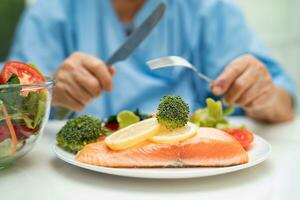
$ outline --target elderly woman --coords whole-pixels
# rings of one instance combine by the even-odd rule
[[[273,58],[254,32],[247,25],[240,10],[229,0],[192,0],[188,1],[166,0],[167,10],[161,21],[149,36],[131,56],[128,60],[117,64],[112,68],[108,68],[103,61],[107,59],[126,39],[129,34],[149,15],[160,1],[154,0],[91,0],[87,1],[75,0],[40,0],[35,4],[27,9],[19,26],[14,45],[11,51],[10,59],[34,62],[46,73],[52,73],[56,76],[57,82],[54,92],[53,107],[64,107],[73,111],[93,114],[102,117],[115,113],[123,109],[132,109],[139,108],[145,112],[153,111],[158,101],[163,95],[174,94],[182,96],[189,104],[193,110],[203,105],[205,98],[213,96],[223,96],[228,104],[237,104],[241,107],[234,114],[245,114],[256,119],[271,122],[279,122],[290,120],[293,116],[292,98],[295,94],[295,86],[290,78]],[[210,86],[190,71],[183,68],[173,68],[156,71],[149,70],[145,63],[147,60],[168,55],[177,55],[186,58],[202,72],[216,81]]]

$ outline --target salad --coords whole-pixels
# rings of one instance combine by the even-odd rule
[[[28,138],[33,137],[38,134],[44,117],[46,112],[46,107],[48,96],[48,90],[44,88],[45,78],[35,65],[31,64],[14,61],[10,61],[5,64],[0,75],[0,159],[9,156],[13,156],[25,145]],[[33,84],[37,85],[36,88],[29,84]],[[42,86],[38,88],[38,83]]]

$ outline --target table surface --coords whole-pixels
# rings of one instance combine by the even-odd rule
[[[291,122],[277,125],[269,125],[261,124],[245,118],[236,118],[232,119],[235,123],[243,122],[257,134],[261,136],[271,143],[272,147],[272,153],[269,159],[255,167],[223,175],[209,177],[177,180],[158,180],[129,178],[103,174],[82,169],[64,162],[57,158],[52,150],[55,143],[55,134],[64,123],[56,121],[50,121],[46,127],[42,139],[29,154],[7,169],[0,171],[0,200],[48,200],[53,199],[57,200],[98,199],[110,200],[113,199],[124,200],[141,199],[145,200],[152,199],[207,199],[211,200],[218,199],[227,199],[236,200],[245,199],[258,200],[262,199],[271,200],[300,200],[300,192],[299,188],[300,182],[300,115]]]

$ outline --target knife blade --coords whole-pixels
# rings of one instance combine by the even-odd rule
[[[127,40],[123,43],[119,49],[115,51],[115,52],[106,62],[107,65],[110,66],[115,63],[119,61],[125,60],[139,45],[149,34],[160,20],[164,13],[165,9],[165,4],[161,2],[147,19],[131,34],[129,36]]]

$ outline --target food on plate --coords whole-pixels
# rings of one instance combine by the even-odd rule
[[[243,147],[244,149],[248,149],[253,141],[254,137],[252,132],[248,130],[241,128],[228,128],[223,130],[228,133],[234,137]]]
[[[253,141],[254,138],[252,132],[246,129],[245,125],[235,126],[229,123],[229,121],[224,117],[234,112],[234,108],[232,106],[228,106],[223,112],[222,104],[221,101],[214,101],[213,99],[209,98],[206,100],[207,106],[206,108],[198,109],[191,117],[190,121],[199,126],[200,127],[212,127],[220,129],[228,133],[234,137],[245,149],[248,149]]]
[[[104,124],[104,127],[108,129],[111,132],[113,132],[121,128],[120,123],[120,121],[126,124],[130,125],[134,120],[129,119],[128,121],[126,118],[126,113],[125,116],[122,114],[124,116],[117,120],[117,116],[121,114],[123,112],[130,112],[133,114],[129,114],[129,117],[132,118],[131,115],[137,116],[133,118],[135,118],[139,117],[139,121],[147,119],[151,117],[151,115],[144,114],[140,113],[139,109],[138,109],[134,111],[122,111],[117,115],[113,115],[109,117],[108,118]],[[129,122],[131,123],[128,123]]]
[[[159,143],[167,143],[178,142],[183,141],[194,136],[196,136],[195,135],[197,131],[197,126],[192,123],[188,122],[187,123],[187,124],[182,127],[174,129],[168,129],[165,127],[160,126],[160,128],[156,134],[152,137],[149,140],[149,141]]]
[[[195,136],[179,142],[165,143],[156,143],[148,141],[145,141],[131,148],[117,151],[111,149],[105,144],[104,140],[86,145],[76,156],[76,159],[81,162],[93,165],[109,167],[185,167],[208,166],[228,166],[242,164],[248,162],[248,157],[247,153],[239,143],[230,135],[220,130],[213,128],[197,128],[197,132]]]
[[[214,101],[213,99],[209,98],[206,101],[207,107],[205,108],[198,109],[192,116],[190,120],[194,123],[201,127],[207,127],[222,128],[226,128],[230,126],[228,122],[225,118],[224,116],[229,115],[234,111],[233,107],[231,106],[227,107],[227,108],[224,112],[223,110],[221,101]]]
[[[95,117],[87,115],[83,115],[69,120],[61,129],[57,134],[56,137],[57,144],[62,148],[67,151],[76,153],[76,152],[80,150],[87,144],[92,142],[96,142],[99,138],[99,137],[105,135],[106,131],[103,127],[102,129],[102,124],[101,120],[100,120]]]
[[[139,122],[140,120],[139,116],[138,116],[133,112],[131,111],[125,110],[121,112],[117,115],[117,121],[119,125],[120,128],[124,128],[132,124]]]
[[[175,142],[180,141],[189,137],[193,136],[195,132],[195,128],[189,128],[195,126],[190,123],[189,125],[185,126],[187,124],[188,120],[189,109],[186,103],[178,96],[166,96],[162,98],[158,107],[158,111],[157,118],[150,118],[139,122],[139,118],[130,111],[124,111],[118,114],[117,119],[120,122],[121,117],[130,121],[129,119],[131,118],[131,122],[136,121],[138,123],[131,123],[131,125],[125,128],[119,130],[108,136],[105,140],[106,145],[110,148],[114,150],[121,150],[129,148],[134,146],[146,140],[153,138],[152,141],[161,142],[173,141]]]
[[[110,148],[114,150],[120,150],[129,148],[134,146],[152,137],[158,132],[160,127],[156,118],[150,118],[131,125],[125,128],[119,130],[110,135],[105,138],[105,144]]]
[[[72,151],[76,153],[76,159],[81,162],[94,165],[108,167],[185,167],[208,166],[218,167],[242,164],[248,162],[248,155],[246,151],[253,140],[253,136],[251,132],[241,128],[232,126],[224,117],[234,111],[231,107],[223,111],[221,102],[207,99],[207,108],[199,109],[189,118],[189,107],[180,96],[166,96],[161,99],[155,116],[145,115],[142,118],[139,113],[126,110],[121,112],[117,115],[112,116],[100,126],[100,120],[96,127],[100,130],[110,128],[110,134],[105,133],[97,135],[91,140],[80,143],[79,147]],[[71,134],[65,134],[72,142],[75,137]],[[63,128],[58,134],[57,138],[59,146],[63,146],[59,142],[58,137]],[[70,151],[70,147],[66,148]]]
[[[0,89],[0,158],[13,155],[25,145],[27,139],[38,134],[43,118],[46,113],[46,105],[48,97],[48,92],[46,89],[33,89],[27,85],[23,84],[41,84],[41,88],[42,88],[45,81],[45,78],[37,68],[25,63],[14,61],[10,61],[5,64],[1,72],[0,77],[1,88]],[[7,148],[11,146],[11,154],[8,154]]]
[[[160,101],[160,103],[158,107],[157,118],[158,122],[163,125],[167,128],[169,129],[173,129],[182,127],[188,122],[189,108],[189,107],[183,100],[180,96],[164,96]]]

